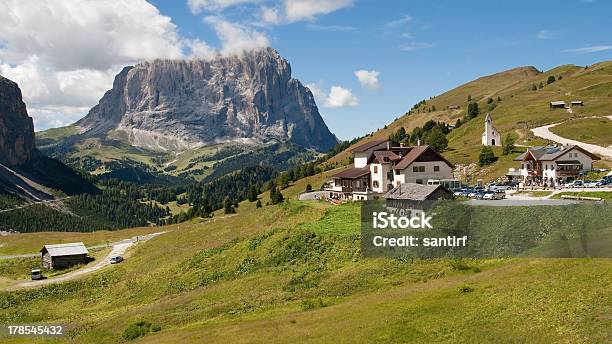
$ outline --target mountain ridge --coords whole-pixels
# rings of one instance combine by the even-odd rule
[[[324,151],[334,146],[338,142],[327,127],[319,113],[312,93],[296,79],[291,77],[291,68],[288,62],[273,49],[267,48],[243,53],[237,56],[221,57],[211,60],[194,59],[190,60],[154,60],[126,67],[116,76],[113,86],[89,112],[85,117],[76,122],[75,126],[80,134],[86,137],[98,136],[112,130],[124,132],[133,146],[162,151],[180,151],[199,148],[207,145],[228,142],[247,142],[260,143],[272,140],[293,142],[303,147]]]

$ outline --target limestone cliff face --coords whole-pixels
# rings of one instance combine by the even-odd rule
[[[77,125],[85,136],[102,134],[115,129],[127,133],[132,145],[161,150],[175,151],[194,148],[213,143],[233,141],[252,142],[265,142],[270,140],[289,141],[304,147],[325,150],[334,146],[338,141],[329,130],[321,117],[311,92],[296,79],[291,77],[291,66],[274,49],[268,48],[230,57],[220,57],[211,61],[199,60],[157,60],[125,68],[116,76],[113,86]]]
[[[35,145],[34,132],[32,118],[28,116],[27,110],[22,98],[21,91],[16,83],[1,76],[0,77],[0,163],[11,166],[21,165],[29,161],[35,152]]]

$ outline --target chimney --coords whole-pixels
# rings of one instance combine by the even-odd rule
[[[386,149],[389,150],[391,149],[391,142],[389,139],[387,142]]]
[[[419,138],[417,141],[417,146],[421,146],[421,141]]]
[[[405,145],[405,143],[404,142],[400,142],[400,147],[404,147]]]

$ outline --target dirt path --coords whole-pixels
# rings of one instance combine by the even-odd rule
[[[562,144],[567,145],[576,145],[589,151],[596,154],[610,158],[612,158],[612,149],[605,147],[564,138],[551,132],[549,129],[560,124],[565,123],[563,122],[553,124],[539,127],[530,130],[536,136]],[[612,119],[612,116],[606,116],[607,118]]]
[[[110,265],[110,258],[114,256],[123,256],[129,247],[139,242],[145,242],[166,232],[159,232],[124,240],[113,244],[111,252],[105,257],[91,266],[87,266],[83,268],[57,277],[34,281],[25,281],[9,287],[7,290],[13,290],[37,287],[72,280],[84,275],[90,274],[107,266]],[[101,245],[103,248],[105,245]]]

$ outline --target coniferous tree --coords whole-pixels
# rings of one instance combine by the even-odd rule
[[[497,160],[497,156],[496,158],[493,151],[489,146],[484,146],[481,150],[480,154],[479,155],[479,165],[482,167],[491,164]]]
[[[509,133],[505,136],[505,138],[503,144],[503,154],[506,155],[510,154],[514,149],[515,147],[514,142],[515,144],[515,140],[514,136]]]

